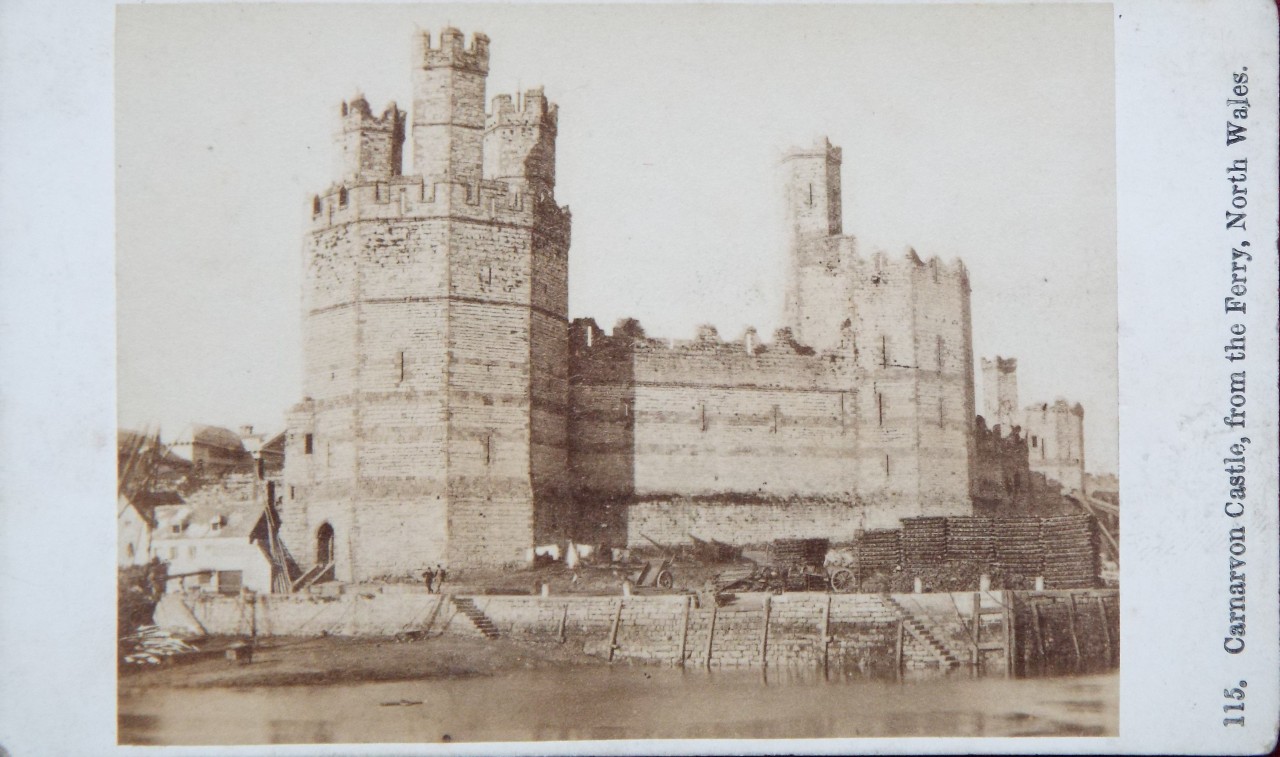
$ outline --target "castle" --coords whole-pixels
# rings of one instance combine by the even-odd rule
[[[281,535],[301,564],[332,565],[338,580],[357,581],[404,575],[440,561],[455,569],[525,563],[535,545],[570,538],[617,546],[697,536],[747,544],[789,535],[850,538],[860,529],[896,526],[902,517],[972,514],[978,464],[968,272],[961,263],[864,250],[841,227],[841,151],[824,140],[786,155],[786,205],[791,233],[784,327],[765,340],[752,329],[729,341],[705,326],[688,342],[650,338],[636,321],[624,320],[606,334],[592,319],[569,320],[567,295],[571,215],[555,200],[557,109],[538,89],[485,102],[490,40],[448,28],[434,41],[423,32],[414,55],[412,112],[408,116],[393,103],[376,115],[362,97],[340,105],[337,181],[311,201],[304,292],[304,399],[289,412]],[[412,142],[410,172],[402,173],[405,138]]]

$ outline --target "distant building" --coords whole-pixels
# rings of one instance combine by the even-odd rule
[[[993,361],[985,358],[981,361],[984,380],[984,412],[988,417],[1001,419],[992,426],[1001,426],[1006,434],[1020,435],[1026,446],[1029,469],[1062,486],[1064,493],[1085,492],[1085,473],[1083,425],[1084,409],[1079,403],[1073,405],[1062,399],[1049,403],[1037,403],[1016,411],[1019,406],[1015,359],[996,356]]]
[[[245,448],[240,435],[228,428],[199,424],[193,424],[182,432],[170,445],[170,450],[179,457],[190,462],[197,475],[215,477],[234,472],[249,472],[253,466],[252,458]]]
[[[156,506],[151,544],[151,554],[168,564],[169,590],[192,589],[224,593],[237,593],[243,588],[264,593],[272,591],[272,563],[263,546],[250,539],[263,516],[266,497],[274,493],[276,482],[257,480],[254,476],[238,475],[202,487],[186,496],[181,503]]]

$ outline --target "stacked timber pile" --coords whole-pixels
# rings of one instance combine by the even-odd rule
[[[991,518],[971,517],[954,517],[947,520],[947,559],[955,561],[966,561],[985,565],[992,562],[994,555],[993,524]]]
[[[995,565],[1007,572],[1032,578],[1041,574],[1043,552],[1040,541],[1041,522],[1036,518],[993,518]]]
[[[829,547],[829,539],[823,538],[811,538],[809,539],[779,539],[774,541],[772,545],[772,559],[775,564],[784,565],[797,565],[806,564],[816,566],[824,565]]]
[[[1040,538],[1044,557],[1043,573],[1046,589],[1090,587],[1094,585],[1099,572],[1097,535],[1093,518],[1087,515],[1047,517],[1042,521]]]
[[[889,572],[901,564],[901,531],[897,529],[878,529],[865,531],[857,541],[857,557],[859,572],[863,575],[870,575],[877,572]]]
[[[920,517],[904,519],[901,539],[904,565],[908,569],[941,564],[945,561],[947,548],[947,519],[943,517]]]

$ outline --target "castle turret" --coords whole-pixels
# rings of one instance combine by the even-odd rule
[[[1025,408],[1024,436],[1029,443],[1030,468],[1061,484],[1067,492],[1084,490],[1084,445],[1083,424],[1084,408],[1078,403],[1072,405],[1060,398],[1051,403],[1039,403]]]
[[[817,140],[812,148],[792,150],[782,159],[786,174],[785,184],[789,226],[794,237],[824,237],[842,234],[841,164],[843,152],[823,137]]]
[[[335,175],[342,183],[357,183],[387,179],[401,174],[403,144],[405,137],[405,113],[399,110],[394,102],[389,103],[380,117],[374,116],[367,101],[361,95],[349,102],[343,102],[340,107],[340,126],[335,138]]]
[[[478,180],[481,174],[483,137],[485,125],[485,84],[489,63],[489,38],[481,33],[474,33],[470,47],[465,46],[463,33],[454,28],[445,28],[441,33],[438,47],[432,47],[429,32],[418,34],[414,60],[413,88],[414,92],[412,135],[414,170],[428,181],[468,183]]]
[[[841,150],[821,137],[812,148],[790,151],[783,160],[787,217],[791,235],[787,287],[785,295],[785,318],[797,341],[820,351],[853,348],[843,327],[850,313],[848,264],[857,257],[854,238],[841,236]]]
[[[993,360],[985,358],[981,360],[984,389],[984,411],[986,420],[989,426],[999,426],[1007,433],[1011,432],[1015,426],[1021,425],[1021,420],[1018,416],[1019,407],[1016,372],[1017,362],[1015,358],[1005,358],[998,356]]]
[[[555,184],[555,143],[557,130],[558,108],[547,100],[542,88],[528,90],[515,102],[510,95],[500,95],[493,98],[491,111],[487,118],[484,139],[484,177],[514,185],[517,190],[540,201],[553,197]]]

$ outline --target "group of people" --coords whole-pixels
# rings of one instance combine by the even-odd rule
[[[438,563],[434,568],[428,568],[422,574],[428,593],[439,593],[446,576],[446,570]]]

